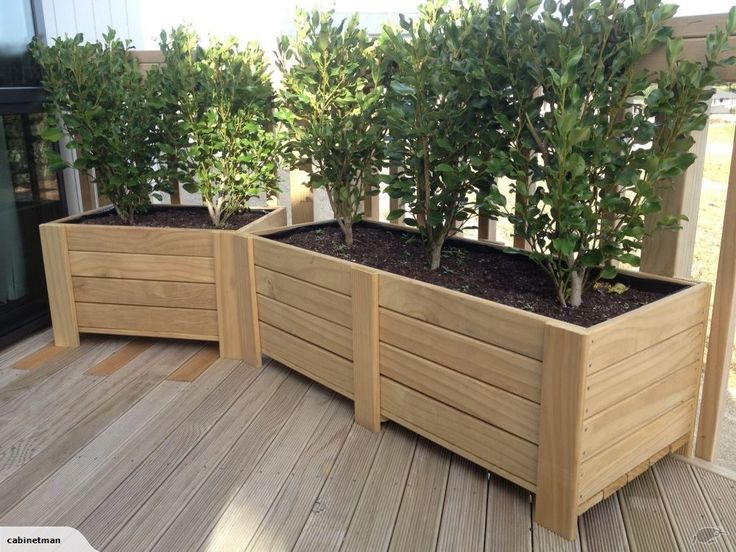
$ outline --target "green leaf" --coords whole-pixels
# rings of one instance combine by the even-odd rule
[[[728,14],[727,25],[726,29],[728,34],[731,35],[736,33],[736,5],[730,8]]]
[[[406,96],[415,94],[416,92],[415,88],[411,86],[395,80],[392,80],[390,84],[391,89],[397,94],[401,96]]]
[[[64,137],[64,132],[58,127],[53,126],[43,128],[40,133],[40,137],[44,140],[52,142],[57,142]]]
[[[386,218],[389,221],[397,220],[404,216],[407,212],[403,209],[398,209],[390,211]]]

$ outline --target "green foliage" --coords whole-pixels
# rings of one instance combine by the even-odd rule
[[[637,266],[645,228],[645,216],[661,212],[661,190],[693,163],[691,132],[705,127],[707,104],[718,80],[715,70],[726,47],[726,31],[719,30],[708,37],[708,54],[704,62],[679,61],[683,41],[672,38],[665,22],[674,15],[676,7],[653,0],[637,0],[629,7],[617,0],[575,0],[568,2],[545,0],[540,19],[530,19],[539,2],[518,2],[512,12],[503,16],[511,23],[509,32],[499,36],[502,50],[523,53],[508,60],[505,69],[512,81],[523,83],[518,95],[538,93],[539,100],[518,112],[523,113],[506,128],[517,136],[500,171],[512,179],[516,201],[512,211],[490,202],[483,207],[492,214],[509,216],[517,232],[531,244],[531,257],[551,275],[562,304],[580,305],[583,290],[595,277],[614,277],[613,260]],[[645,55],[664,44],[668,67],[657,74],[650,74],[636,65]],[[683,217],[670,215],[660,218],[660,228],[676,228]]]
[[[137,63],[128,53],[130,42],[116,39],[114,30],[109,29],[102,43],[85,43],[82,35],[55,39],[54,44],[48,47],[35,40],[31,51],[43,70],[43,85],[47,93],[46,102],[49,126],[43,134],[48,141],[58,141],[66,132],[71,138],[66,147],[77,152],[73,167],[92,177],[100,192],[111,200],[124,224],[132,224],[136,214],[145,211],[150,204],[152,192],[166,191],[166,187],[154,181],[154,165],[159,150],[152,134],[156,121],[156,110],[150,99],[150,93],[139,71]],[[54,166],[59,168],[66,165],[58,154],[54,154]]]
[[[294,169],[312,164],[308,185],[312,188],[324,188],[327,192],[333,212],[344,234],[347,246],[352,244],[352,225],[362,217],[361,204],[367,190],[375,187],[381,166],[384,130],[377,119],[383,93],[380,69],[372,39],[359,27],[357,15],[338,24],[334,19],[334,12],[305,12],[300,10],[297,15],[297,35],[293,41],[286,36],[280,37],[278,49],[278,63],[283,75],[280,93],[280,108],[277,112],[278,118],[287,130],[290,155],[287,160]]]
[[[212,39],[207,49],[197,45],[198,39],[190,30],[180,28],[161,37],[166,66],[161,72],[161,81],[172,83],[180,82],[183,87],[169,91],[162,99],[174,107],[178,105],[178,117],[171,112],[168,133],[170,140],[164,142],[164,152],[170,162],[166,165],[170,178],[178,178],[189,192],[200,191],[215,226],[222,226],[232,214],[247,209],[247,200],[262,194],[270,196],[278,193],[277,163],[280,151],[279,139],[273,131],[273,91],[265,55],[255,43],[241,49],[235,37],[223,41]],[[170,59],[173,67],[168,69]]]
[[[402,17],[400,30],[386,26],[382,37],[382,52],[385,57],[388,83],[386,106],[384,116],[389,136],[388,152],[391,163],[404,170],[388,179],[388,193],[407,207],[391,212],[388,218],[399,218],[409,211],[404,223],[418,227],[426,248],[428,261],[432,269],[439,269],[444,241],[476,212],[470,196],[476,192],[488,202],[503,201],[496,187],[493,172],[499,154],[507,148],[507,135],[501,132],[499,121],[507,110],[503,108],[497,113],[491,108],[501,105],[508,88],[506,78],[494,73],[494,40],[488,40],[488,12],[474,3],[456,12],[445,8],[446,2],[436,1],[422,6],[418,21],[408,21]]]

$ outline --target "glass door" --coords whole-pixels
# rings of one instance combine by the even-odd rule
[[[43,119],[39,74],[28,52],[28,45],[38,30],[38,14],[34,12],[31,0],[3,0],[3,16],[0,20],[0,347],[48,323],[49,316],[38,225],[63,216],[65,211],[59,178],[56,173],[49,170],[46,152],[48,147],[39,137],[40,126]]]

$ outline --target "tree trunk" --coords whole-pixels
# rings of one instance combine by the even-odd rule
[[[582,302],[582,289],[583,275],[577,271],[573,271],[571,275],[571,284],[570,305],[573,307],[579,307]]]
[[[442,243],[432,243],[430,251],[430,269],[434,271],[439,269],[441,262]]]
[[[342,226],[343,226],[344,239],[346,246],[351,247],[353,244],[353,228],[352,221],[344,221]]]

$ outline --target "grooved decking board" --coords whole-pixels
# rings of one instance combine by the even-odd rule
[[[532,550],[532,513],[531,496],[529,492],[493,474],[490,474],[488,493],[485,548],[486,552],[510,552],[514,551],[523,552]]]
[[[53,358],[67,350],[67,347],[58,347],[52,344],[48,344],[40,349],[17,361],[13,365],[13,367],[18,369],[33,370],[40,367]]]
[[[734,538],[736,534],[736,504],[734,500],[736,496],[736,479],[725,477],[717,473],[700,468],[696,466],[690,466],[700,486],[712,512],[718,521],[718,529],[726,530],[725,536],[733,546]]]
[[[629,552],[630,548],[627,539],[622,515],[617,495],[614,495],[599,503],[586,512],[579,520],[581,547],[583,552],[606,552],[613,550],[624,552]]]
[[[184,384],[164,381],[160,384],[82,449],[56,472],[34,490],[4,516],[0,519],[0,523],[7,525],[37,524],[41,522],[42,516],[48,504],[55,502],[73,486],[82,484],[98,466],[117,452],[124,449],[134,435],[164,411],[171,401],[179,397],[184,389]]]
[[[724,551],[729,549],[723,536],[717,538],[711,543],[706,544],[695,539],[699,531],[717,528],[719,524],[712,514],[699,488],[689,465],[668,456],[663,459],[652,468],[660,492],[679,545],[683,549],[699,551],[711,550]]]
[[[566,540],[552,532],[534,523],[532,532],[533,548],[534,552],[581,552],[581,548],[579,536],[576,536],[576,540]]]
[[[191,347],[186,345],[165,345],[151,350],[152,354],[144,359],[151,364],[142,366],[148,369],[147,378],[129,378],[135,375],[135,371],[125,372],[119,386],[112,376],[104,380],[99,387],[110,381],[110,389],[108,393],[102,393],[86,408],[67,423],[60,422],[57,427],[58,433],[47,432],[44,436],[46,440],[45,446],[34,440],[39,451],[32,459],[19,466],[14,466],[10,475],[0,485],[0,513],[5,513],[27,495],[109,425],[137,402],[159,383],[172,370],[192,354]]]
[[[247,427],[237,442],[220,463],[205,480],[187,504],[178,505],[179,513],[175,518],[169,520],[169,525],[156,545],[162,550],[178,550],[195,549],[206,537],[217,522],[221,514],[237,493],[265,452],[301,403],[310,385],[308,381],[300,376],[292,374],[279,389],[277,394],[269,401],[252,425]],[[134,528],[135,532],[132,538],[149,538],[148,521],[139,528]],[[271,364],[264,371],[275,365]]]
[[[417,444],[406,486],[395,524],[389,550],[397,552],[408,550],[433,550],[436,546],[447,487],[451,453],[435,444],[421,438]]]
[[[650,550],[677,550],[677,542],[669,522],[668,515],[651,471],[647,471],[623,487],[618,494],[623,518],[632,552],[646,552]]]
[[[100,376],[108,376],[127,364],[153,345],[153,341],[141,339],[135,339],[130,342],[104,360],[97,364],[87,371],[88,374]]]
[[[384,432],[372,432],[354,423],[352,428],[323,488],[310,511],[299,538],[294,547],[294,552],[322,552],[326,550],[337,550],[344,537],[373,463]]]
[[[469,552],[482,552],[485,532],[488,488],[487,472],[478,466],[463,458],[456,455],[452,455],[449,471],[443,511],[437,543],[437,551],[442,552],[453,552],[457,550],[463,550]]]
[[[255,432],[264,427],[263,415],[267,420],[274,407],[274,402],[293,398],[298,400],[306,389],[305,385],[288,378],[287,370],[275,369],[271,364],[241,397],[241,402],[253,401],[238,408],[235,404],[220,420],[173,474],[168,478],[134,514],[109,543],[108,547],[114,550],[128,548],[135,550],[143,550],[157,540],[171,523],[195,496],[199,496],[213,477],[222,476],[223,467],[227,463],[222,459],[232,457],[242,440],[249,441],[255,451],[263,437]],[[247,451],[237,455],[246,466]],[[197,514],[206,511],[206,507],[195,510]],[[283,397],[273,398],[277,390]],[[242,370],[241,364],[237,369]]]
[[[417,437],[411,433],[394,425],[384,425],[383,429],[384,435],[363,491],[344,539],[341,550],[384,550],[388,547],[416,447]]]
[[[53,342],[53,335],[51,329],[47,329],[36,333],[14,344],[12,344],[0,350],[0,368],[11,368],[14,362]]]
[[[339,405],[333,393],[319,386],[312,385],[303,400],[270,448],[263,456],[249,477],[222,512],[219,520],[204,542],[203,549],[230,551],[243,550],[252,539],[278,493],[314,433],[321,426],[323,418],[332,416]],[[155,550],[173,550],[160,540]]]
[[[291,550],[298,539],[312,507],[344,443],[353,423],[353,408],[350,402],[341,398],[335,398],[335,410],[329,418],[325,417],[306,448],[302,452],[299,460],[290,473],[288,478],[246,550],[257,552],[268,550]]]
[[[144,432],[134,438],[124,452],[112,458],[102,466],[84,486],[77,487],[62,500],[50,506],[44,518],[44,525],[63,525],[77,527],[127,479],[133,475],[129,485],[135,484],[135,474],[146,473],[139,468],[150,456],[152,463],[156,457],[151,453],[164,454],[168,448],[174,451],[179,450],[170,443],[178,437],[192,438],[207,431],[208,426],[227,409],[234,399],[232,395],[238,388],[237,382],[244,375],[233,369],[238,363],[224,362],[207,371],[197,383],[206,380],[206,384],[196,387],[190,396],[185,397]]]
[[[209,473],[213,470],[259,413],[287,376],[286,371],[269,370],[259,373],[232,405],[191,450],[176,468],[158,487],[151,485],[154,490],[140,494],[140,503],[128,505],[121,509],[114,499],[106,502],[85,522],[84,526],[97,526],[100,520],[107,519],[119,526],[127,520],[122,531],[118,534],[108,526],[104,531],[91,530],[84,534],[102,546],[113,549],[126,548],[138,550],[143,549],[159,536],[168,525],[167,521],[175,517],[197,490]],[[237,370],[248,370],[242,364]],[[253,378],[245,376],[243,382]]]
[[[210,345],[206,345],[193,356],[179,367],[176,371],[169,375],[167,379],[175,381],[193,382],[219,358],[219,349],[215,343]]]
[[[0,369],[0,390],[6,385],[19,378],[26,373],[24,370],[20,370],[11,368]]]

